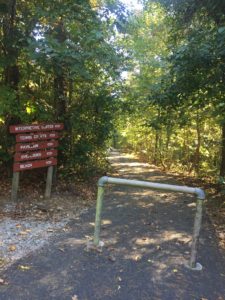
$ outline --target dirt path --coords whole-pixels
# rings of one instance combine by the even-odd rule
[[[204,217],[198,257],[198,261],[203,265],[203,272],[194,272],[189,270],[183,265],[188,261],[190,253],[190,245],[195,207],[195,199],[191,196],[185,196],[181,194],[163,193],[146,190],[122,187],[111,187],[107,192],[105,200],[101,238],[106,244],[101,253],[89,252],[84,251],[86,243],[93,236],[94,207],[70,224],[69,231],[56,238],[54,242],[13,265],[10,269],[0,276],[9,284],[0,286],[0,299],[9,300],[47,299],[100,300],[114,299],[119,300],[150,300],[161,299],[198,300],[202,299],[215,300],[225,299],[225,259],[219,251],[213,230],[207,218]],[[110,159],[119,176],[126,178],[132,178],[171,183],[177,183],[172,176],[166,176],[156,169],[146,164],[140,163],[132,157],[114,152]]]

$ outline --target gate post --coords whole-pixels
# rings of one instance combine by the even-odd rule
[[[202,266],[200,263],[196,262],[197,253],[197,249],[199,240],[199,236],[202,222],[203,201],[202,199],[197,198],[196,209],[196,213],[194,223],[193,233],[192,240],[191,251],[191,255],[190,260],[189,267],[194,270],[202,270]]]
[[[95,225],[94,240],[94,245],[97,246],[99,245],[100,227],[101,227],[101,215],[103,202],[104,194],[104,186],[98,186],[98,192],[97,196],[96,211]]]

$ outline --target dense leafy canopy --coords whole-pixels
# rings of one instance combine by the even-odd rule
[[[1,75],[0,88],[0,134],[0,159],[2,164],[12,161],[12,146],[15,140],[8,134],[9,125],[19,123],[59,121],[65,123],[65,132],[61,145],[61,166],[68,172],[85,173],[98,166],[98,160],[102,161],[101,157],[103,153],[112,128],[112,123],[117,107],[117,101],[116,82],[119,76],[122,57],[113,41],[116,33],[120,31],[125,17],[125,11],[122,5],[113,1],[81,1],[77,0],[37,1],[9,0],[11,1],[1,1],[0,11],[1,21],[0,35],[1,41],[1,50],[0,71]]]
[[[124,99],[134,108],[135,114],[127,113],[127,123],[122,118],[119,127],[122,131],[121,141],[126,142],[128,146],[144,153],[152,161],[168,169],[172,167],[189,173],[193,172],[199,176],[214,176],[219,174],[223,177],[225,173],[225,107],[224,90],[225,84],[224,80],[225,54],[224,50],[225,36],[225,16],[223,8],[218,1],[195,1],[189,0],[181,1],[144,1],[145,5],[143,12],[138,13],[131,18],[129,27],[130,31],[124,44],[126,48],[132,51],[132,60],[136,63],[134,71],[130,73],[127,82],[127,93]]]

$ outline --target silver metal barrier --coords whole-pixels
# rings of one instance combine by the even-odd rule
[[[188,267],[193,270],[202,270],[202,266],[200,263],[196,262],[198,241],[201,227],[202,219],[202,215],[203,201],[205,198],[205,194],[203,190],[199,188],[194,188],[185,186],[181,186],[166,184],[157,183],[144,181],[123,179],[104,176],[98,180],[98,189],[96,209],[95,227],[94,236],[94,245],[99,247],[100,241],[100,237],[101,217],[103,200],[104,196],[105,186],[107,184],[111,184],[127,186],[146,188],[156,190],[169,191],[186,193],[195,194],[197,198],[196,211],[194,222],[194,226],[192,240],[190,261],[189,262]]]

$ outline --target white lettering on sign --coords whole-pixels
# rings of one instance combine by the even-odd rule
[[[22,150],[25,149],[34,149],[38,147],[38,144],[28,145],[30,144],[27,145],[23,144],[25,145],[20,145],[20,146]]]
[[[41,153],[33,153],[30,155],[27,154],[21,155],[21,159],[28,159],[41,157]]]
[[[32,163],[27,163],[29,164],[20,164],[20,169],[28,168],[32,167]]]
[[[54,127],[57,127],[52,124],[47,124],[49,125],[45,125],[41,126],[41,129],[44,129],[42,130],[47,129],[54,129]]]
[[[20,131],[18,132],[22,131],[29,130],[27,131],[34,130],[39,130],[39,125],[34,125],[30,126],[19,126],[15,127],[15,131]]]
[[[11,133],[28,132],[40,131],[42,130],[46,131],[59,130],[63,130],[64,126],[62,123],[59,123],[55,124],[46,124],[22,125],[13,125],[9,128]]]
[[[21,136],[21,140],[32,140],[32,136]]]

